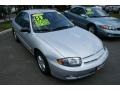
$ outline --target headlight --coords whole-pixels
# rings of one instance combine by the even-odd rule
[[[106,25],[100,25],[99,27],[102,29],[107,29],[110,28]]]
[[[76,66],[80,66],[82,63],[82,61],[80,57],[70,57],[66,58],[58,59],[57,62],[62,65],[72,67]]]
[[[103,25],[98,26],[102,29],[109,30],[114,30],[117,29],[113,26]]]

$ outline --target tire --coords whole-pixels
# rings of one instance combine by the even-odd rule
[[[36,51],[38,52],[35,52],[35,59],[36,59],[41,72],[46,75],[49,75],[50,74],[50,70],[49,65],[46,58],[45,57],[40,51]]]
[[[94,34],[96,34],[96,27],[93,25],[92,25],[88,27],[88,31]]]
[[[13,35],[15,40],[18,42],[20,42],[18,37],[17,37],[16,33],[12,27],[12,29]]]

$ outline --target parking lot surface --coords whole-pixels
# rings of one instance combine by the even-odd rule
[[[107,47],[109,51],[109,56],[107,61],[103,69],[99,71],[95,72],[97,73],[93,75],[82,79],[71,81],[63,81],[55,78],[51,76],[47,76],[41,73],[37,64],[37,63],[34,58],[29,52],[21,43],[17,43],[14,39],[12,35],[12,31],[3,34],[0,34],[0,84],[23,84],[21,85],[28,84],[32,84],[43,85],[43,84],[47,85],[52,84],[52,85],[59,84],[72,85],[76,84],[76,85],[80,84],[81,85],[85,85],[89,84],[96,85],[103,84],[101,85],[108,84],[120,84],[120,39],[116,38],[117,39],[102,39],[104,43]]]

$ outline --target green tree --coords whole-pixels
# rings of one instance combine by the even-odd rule
[[[5,19],[6,18],[7,12],[5,6],[0,6],[0,18]]]

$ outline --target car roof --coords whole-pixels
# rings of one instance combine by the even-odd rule
[[[81,6],[75,6],[70,9],[78,7],[85,9],[90,8],[97,8],[92,6],[91,7]]]
[[[83,6],[75,6],[71,8],[81,7],[79,8],[85,8],[83,9],[87,8]]]
[[[28,10],[24,10],[21,12],[25,12],[31,14],[38,13],[42,12],[40,13],[49,12],[56,12],[56,10],[50,9],[32,9]]]

